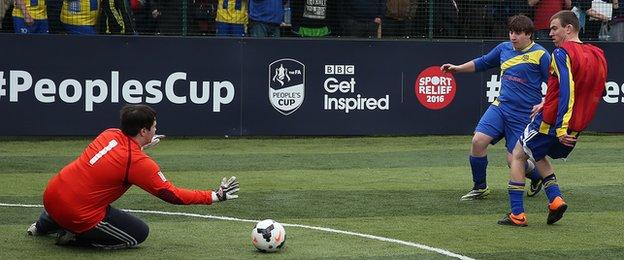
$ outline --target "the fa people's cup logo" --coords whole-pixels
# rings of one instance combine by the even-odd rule
[[[296,111],[300,107],[304,100],[305,92],[305,65],[297,60],[286,58],[284,59],[276,60],[269,65],[269,100],[273,107],[279,112],[284,115],[289,115]]]

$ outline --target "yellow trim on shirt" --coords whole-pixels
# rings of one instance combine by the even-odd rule
[[[568,126],[572,115],[574,102],[575,97],[574,96],[575,82],[574,84],[573,76],[571,70],[571,64],[569,56],[566,55],[566,63],[568,76],[569,86],[569,97],[567,110],[563,117],[562,122],[562,126],[557,129],[557,137],[567,134]],[[561,79],[560,80],[561,83]],[[561,88],[561,84],[560,85]]]
[[[535,51],[524,53],[520,55],[518,55],[505,61],[505,62],[501,64],[501,75],[503,75],[504,71],[514,66],[527,63],[532,64],[540,64],[540,60],[542,56],[546,52],[543,50],[535,50]]]
[[[550,125],[547,123],[543,121],[542,121],[540,125],[539,131],[540,133],[548,135],[550,130]]]

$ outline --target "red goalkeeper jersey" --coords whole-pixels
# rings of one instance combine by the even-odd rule
[[[583,131],[593,119],[597,107],[604,92],[607,73],[607,63],[603,51],[595,46],[588,44],[568,41],[563,43],[560,48],[556,48],[552,55],[550,70],[551,74],[547,82],[548,87],[542,114],[537,116],[534,122],[539,124],[539,132],[550,135],[561,136],[567,133],[575,133]]]
[[[107,207],[125,193],[134,184],[167,202],[175,204],[212,204],[211,191],[189,190],[176,187],[164,177],[159,167],[149,156],[144,153],[138,143],[131,138],[123,134],[120,129],[107,129],[94,139],[78,158],[65,167],[49,181],[43,196],[44,206],[49,215],[62,227],[75,233],[82,233],[94,227],[105,218]]]

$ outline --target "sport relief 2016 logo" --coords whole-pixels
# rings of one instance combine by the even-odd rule
[[[296,111],[303,103],[305,95],[305,65],[297,60],[286,58],[284,59],[277,60],[269,64],[269,99],[273,107],[279,112],[284,115],[289,115]]]
[[[416,80],[414,91],[420,103],[428,109],[435,110],[443,109],[451,103],[454,98],[456,91],[456,83],[452,73],[445,73],[440,70],[441,67],[433,66],[426,69],[420,73]]]

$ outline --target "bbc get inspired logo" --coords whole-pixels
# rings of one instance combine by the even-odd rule
[[[419,74],[416,80],[414,91],[419,102],[425,107],[432,110],[439,110],[444,108],[450,104],[454,98],[456,91],[456,83],[452,74],[442,72],[438,66],[430,66]]]

